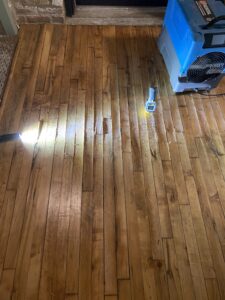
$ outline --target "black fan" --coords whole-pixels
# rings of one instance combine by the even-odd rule
[[[222,73],[225,68],[225,54],[220,52],[212,52],[207,54],[197,58],[197,59],[190,67],[187,73],[187,78],[189,82],[198,83],[199,83],[215,79]]]

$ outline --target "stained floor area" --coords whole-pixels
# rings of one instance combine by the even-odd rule
[[[160,32],[160,27],[144,27],[24,25],[20,30],[19,40],[8,82],[0,110],[0,134],[20,131],[23,139],[0,144],[0,299],[47,299],[86,300],[103,299],[107,300],[184,299],[225,299],[225,100],[224,96],[210,97],[197,94],[173,95],[165,66],[155,43]],[[150,85],[158,87],[157,108],[154,114],[146,113],[144,107]],[[225,90],[225,82],[221,82],[219,88],[212,93],[220,93]]]

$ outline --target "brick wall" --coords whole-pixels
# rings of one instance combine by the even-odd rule
[[[14,13],[16,17],[18,23],[63,23],[65,18],[64,5],[63,0],[9,0],[10,5],[14,11]]]

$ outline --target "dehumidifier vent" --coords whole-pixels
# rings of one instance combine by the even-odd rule
[[[201,83],[207,81],[215,79],[224,71],[225,67],[225,54],[221,52],[212,52],[197,58],[188,70],[187,74],[187,78],[189,82],[197,83]]]

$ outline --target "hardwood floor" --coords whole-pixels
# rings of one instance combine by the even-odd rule
[[[197,299],[225,299],[225,97],[209,97],[192,94],[175,96],[171,90],[166,69],[156,47],[156,41],[160,27],[119,27],[31,25],[25,25],[21,27],[19,42],[0,112],[0,134],[21,131],[22,140],[0,144],[0,299],[45,299],[88,300]],[[153,114],[146,114],[144,105],[150,85],[158,87],[157,111]],[[224,92],[225,85],[223,81],[216,92]]]

